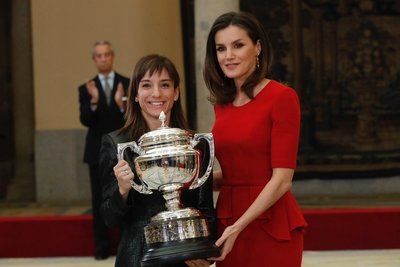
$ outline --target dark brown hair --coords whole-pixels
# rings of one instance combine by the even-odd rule
[[[128,92],[127,108],[125,116],[126,121],[125,124],[121,130],[121,132],[128,132],[132,140],[138,140],[142,135],[150,130],[142,114],[140,104],[134,100],[138,92],[140,82],[148,71],[151,77],[155,71],[161,74],[162,70],[166,70],[173,82],[175,90],[179,87],[180,81],[179,75],[173,63],[168,58],[155,54],[148,55],[140,59],[135,66],[133,73],[131,76]],[[180,96],[176,102],[175,100],[171,112],[170,123],[169,127],[175,127],[184,129],[188,129],[187,123],[184,117],[180,99]]]
[[[266,78],[270,70],[272,59],[272,49],[269,38],[260,22],[251,14],[243,12],[230,12],[222,15],[217,18],[212,26],[208,36],[203,74],[206,85],[210,91],[211,95],[210,102],[221,104],[229,103],[233,101],[236,93],[235,85],[233,80],[225,76],[219,65],[216,52],[215,36],[217,32],[231,25],[237,26],[246,31],[253,44],[260,43],[261,47],[261,51],[259,55],[259,66],[245,81],[241,88],[250,99],[254,98],[253,93],[254,87],[264,78]]]

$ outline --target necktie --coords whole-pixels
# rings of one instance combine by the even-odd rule
[[[111,93],[112,89],[108,81],[109,77],[107,76],[105,76],[104,90],[108,106],[110,104],[111,98]]]

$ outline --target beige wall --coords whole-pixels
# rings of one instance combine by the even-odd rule
[[[77,86],[94,76],[96,71],[91,60],[91,48],[94,41],[104,39],[111,41],[116,52],[115,69],[128,77],[135,63],[141,56],[151,53],[158,53],[169,57],[176,65],[183,81],[183,57],[179,0],[118,0],[114,1],[106,0],[31,0],[32,10],[32,29],[33,51],[35,123],[35,130],[53,130],[82,128],[79,119],[79,112]]]

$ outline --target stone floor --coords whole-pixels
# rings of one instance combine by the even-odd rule
[[[400,267],[400,249],[395,250],[360,250],[338,251],[308,251],[304,252],[302,267]],[[44,267],[48,266],[61,267],[109,267],[114,266],[115,256],[103,261],[96,261],[91,257],[64,257],[62,258],[36,258],[14,259],[0,259],[0,266],[9,267]]]

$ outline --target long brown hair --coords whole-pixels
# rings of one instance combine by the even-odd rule
[[[261,51],[259,55],[259,66],[246,80],[240,89],[245,92],[250,99],[254,98],[253,91],[255,86],[264,78],[266,78],[270,70],[272,59],[272,49],[269,38],[260,22],[251,14],[243,12],[229,12],[218,17],[213,24],[209,33],[206,48],[206,54],[203,74],[206,85],[211,94],[211,102],[219,104],[225,104],[233,101],[236,93],[235,85],[233,80],[225,76],[219,65],[216,52],[215,36],[217,32],[231,25],[237,26],[246,31],[253,44],[260,43],[261,47]]]
[[[125,124],[121,130],[121,132],[128,132],[132,140],[138,140],[142,135],[150,130],[142,114],[140,104],[134,100],[138,92],[140,82],[148,71],[151,77],[155,71],[161,74],[162,70],[166,70],[173,82],[175,90],[179,87],[180,81],[179,75],[173,63],[168,58],[155,54],[142,57],[137,63],[131,76],[128,92],[127,108],[125,116],[126,121]],[[188,129],[188,125],[184,117],[180,99],[178,96],[178,100],[174,102],[171,112],[170,123],[169,127],[175,127],[184,129]]]

